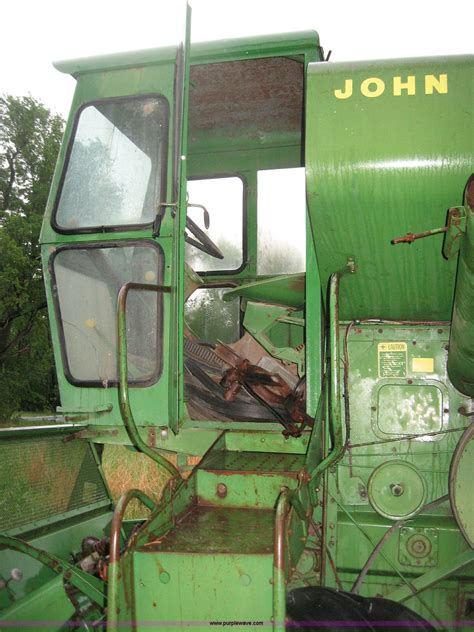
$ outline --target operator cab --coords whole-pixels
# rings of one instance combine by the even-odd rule
[[[54,338],[63,409],[99,411],[104,423],[121,424],[111,391],[119,385],[116,295],[126,282],[156,288],[131,287],[126,304],[127,381],[138,424],[169,426],[175,431],[208,422],[215,428],[242,428],[283,429],[285,436],[299,436],[307,424],[305,376],[306,370],[304,314],[307,252],[303,121],[307,62],[322,59],[316,33],[303,34],[260,39],[258,48],[245,40],[230,44],[223,54],[206,45],[194,45],[183,100],[178,95],[170,51],[146,52],[132,64],[117,56],[59,64],[59,69],[75,73],[78,84],[59,175],[43,231],[43,251],[51,282],[50,306],[58,326]]]

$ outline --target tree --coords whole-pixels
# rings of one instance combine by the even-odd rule
[[[0,100],[0,421],[16,410],[38,410],[55,405],[57,397],[41,266],[39,242],[40,228],[62,135],[64,121],[32,97],[2,96]]]

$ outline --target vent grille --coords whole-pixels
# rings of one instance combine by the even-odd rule
[[[66,514],[86,509],[91,505],[109,500],[108,494],[94,458],[90,445],[81,441],[64,442],[64,436],[57,437],[33,437],[9,439],[0,443],[0,532],[13,531],[25,531],[35,527],[37,523],[61,518]]]

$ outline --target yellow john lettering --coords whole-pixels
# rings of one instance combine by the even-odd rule
[[[416,91],[416,84],[414,75],[407,76],[405,83],[403,82],[401,76],[395,76],[393,79],[393,92],[394,96],[402,96],[402,90],[406,91],[406,95],[415,95]]]
[[[383,80],[379,78],[375,77],[371,77],[366,79],[361,83],[360,90],[362,95],[371,98],[379,97],[385,90],[385,84]],[[373,85],[376,88],[372,88]]]
[[[439,94],[448,94],[448,74],[441,74],[437,77],[434,75],[425,75],[425,94],[433,94],[435,90]]]
[[[430,95],[435,93],[444,94],[448,94],[448,75],[445,73],[437,75],[430,74],[424,76],[424,90],[425,94]],[[411,96],[416,94],[416,75],[407,75],[406,77],[398,76],[394,76],[392,87],[394,96]],[[373,98],[381,96],[385,91],[386,86],[383,79],[376,77],[369,77],[362,81],[360,85],[360,91],[362,95],[369,98]],[[334,90],[334,95],[339,99],[347,99],[353,96],[354,86],[354,81],[351,79],[345,79],[343,88]]]
[[[349,79],[345,80],[344,88],[343,90],[339,89],[334,90],[334,95],[339,99],[346,99],[352,96],[353,90],[353,80]]]

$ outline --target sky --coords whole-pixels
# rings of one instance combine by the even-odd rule
[[[472,22],[474,15],[474,2],[466,0],[450,0],[446,2],[431,0],[324,0],[238,0],[192,0],[192,41],[216,40],[251,35],[308,30],[317,30],[325,52],[332,50],[332,61],[472,53]],[[2,34],[0,38],[0,94],[31,95],[40,100],[48,107],[66,117],[72,98],[75,80],[54,70],[51,61],[174,44],[181,39],[183,9],[181,0],[79,0],[18,0],[1,3]]]

